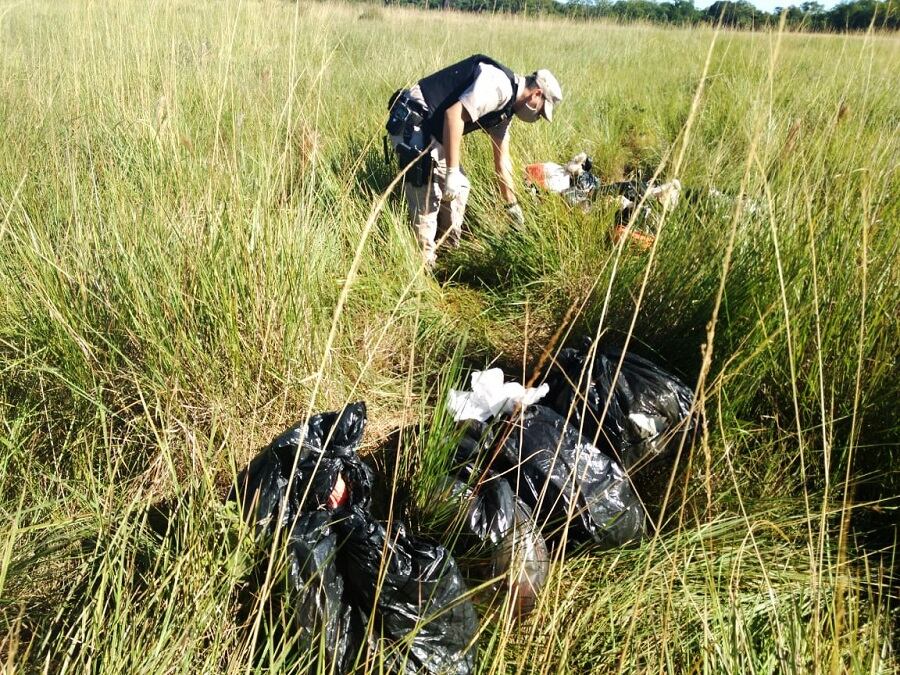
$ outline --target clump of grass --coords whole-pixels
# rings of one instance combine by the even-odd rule
[[[358,20],[365,21],[380,21],[384,19],[383,14],[378,8],[372,7],[367,7],[358,15]]]

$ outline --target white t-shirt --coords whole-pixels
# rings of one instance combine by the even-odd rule
[[[485,115],[502,109],[509,99],[512,93],[510,80],[503,71],[489,64],[479,64],[476,70],[475,79],[472,85],[463,92],[460,97],[460,102],[474,122]],[[492,128],[488,131],[498,142],[503,140],[508,133],[511,118]],[[428,109],[418,84],[410,88],[410,96]],[[517,96],[521,93],[524,87],[524,81],[516,76]]]
[[[477,121],[485,115],[502,109],[510,99],[513,94],[512,87],[509,77],[501,70],[493,65],[483,63],[478,65],[473,84],[460,95],[460,102],[473,121]],[[502,140],[508,133],[511,118],[488,131],[496,140]],[[517,76],[516,81],[517,88],[516,95],[520,93],[525,84]]]

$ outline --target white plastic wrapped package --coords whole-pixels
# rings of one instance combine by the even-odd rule
[[[451,390],[449,394],[448,406],[456,421],[474,420],[482,422],[498,414],[511,413],[518,404],[524,407],[535,404],[549,392],[549,386],[544,384],[536,388],[527,388],[517,382],[504,382],[504,373],[499,367],[484,371],[476,371],[471,374],[471,391]]]

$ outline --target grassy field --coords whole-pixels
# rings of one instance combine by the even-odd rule
[[[426,522],[431,480],[447,449],[432,416],[449,386],[461,384],[467,370],[494,363],[527,380],[543,351],[591,334],[628,344],[696,386],[706,421],[701,440],[675,473],[671,499],[664,500],[667,474],[646,492],[661,534],[638,547],[557,558],[537,614],[523,625],[488,617],[479,642],[479,672],[898,672],[895,496],[900,495],[897,357],[900,340],[900,42],[896,37],[741,33],[411,12],[361,5],[273,2],[0,0],[0,618],[0,660],[10,671],[197,672],[300,669],[308,654],[276,636],[285,616],[239,615],[234,594],[251,553],[223,499],[236,471],[280,430],[308,414],[364,398],[369,407],[368,452],[409,424],[422,431],[399,448],[410,517]],[[389,93],[442,65],[477,50],[524,72],[548,66],[566,93],[553,125],[513,125],[513,161],[563,161],[586,149],[604,180],[653,171],[702,193],[712,187],[742,198],[718,207],[706,200],[683,201],[664,221],[655,248],[643,254],[610,243],[610,212],[572,213],[559,202],[522,197],[529,223],[517,233],[504,224],[485,138],[467,137],[464,158],[474,186],[463,247],[424,274],[397,194],[381,203],[394,171],[383,159],[381,136]],[[165,538],[152,535],[153,506],[164,502],[173,514]],[[377,654],[362,669],[378,671]]]

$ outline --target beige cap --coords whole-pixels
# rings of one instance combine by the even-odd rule
[[[561,102],[562,98],[562,93],[560,85],[558,81],[550,71],[545,69],[541,69],[536,72],[534,76],[536,84],[543,92],[544,102],[542,110],[542,114],[548,121],[552,121],[553,108],[555,104]]]

